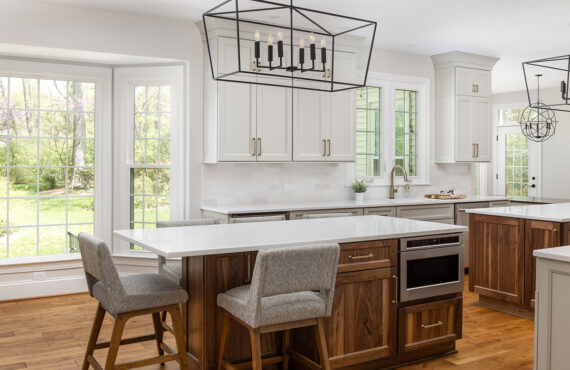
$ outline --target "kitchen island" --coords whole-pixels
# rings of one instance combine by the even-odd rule
[[[326,320],[327,345],[332,368],[375,368],[400,364],[455,352],[455,340],[461,338],[462,322],[462,300],[461,296],[463,276],[462,266],[463,234],[467,229],[461,226],[379,216],[358,216],[333,218],[136,230],[115,231],[114,236],[123,239],[168,258],[182,257],[183,285],[190,297],[184,308],[184,325],[187,341],[186,345],[191,368],[215,369],[223,315],[216,305],[217,294],[250,282],[255,262],[256,252],[261,249],[334,242],[341,244],[341,250],[332,316]],[[416,266],[417,271],[445,271],[441,276],[451,277],[449,284],[441,284],[435,289],[417,284],[421,277],[403,273],[408,263],[413,263],[415,252],[420,252],[424,261],[447,262],[441,269],[427,269]],[[238,326],[234,326],[226,349],[226,359],[235,362],[249,359],[251,355],[248,332]],[[318,356],[312,332],[300,329],[292,332],[292,343],[296,350],[315,360]],[[280,333],[262,335],[262,350],[265,355],[280,353],[281,347]],[[293,357],[291,367],[306,368],[304,364]],[[433,285],[439,274],[433,274],[427,278]],[[431,244],[436,247],[435,252],[425,249]],[[453,290],[445,290],[446,285]]]
[[[570,203],[516,206],[466,210],[470,215],[470,251],[469,290],[479,294],[479,303],[484,306],[530,318],[534,317],[536,277],[536,259],[532,251],[569,244],[570,240]]]

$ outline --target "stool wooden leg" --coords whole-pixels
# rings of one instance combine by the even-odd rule
[[[283,362],[282,366],[283,370],[288,370],[289,366],[289,362],[290,356],[289,352],[290,350],[290,330],[283,330],[282,347]]]
[[[186,351],[185,338],[184,336],[185,334],[183,330],[182,325],[181,311],[179,305],[174,305],[169,310],[173,325],[174,329],[177,349],[180,362],[180,369],[184,370],[188,369],[188,361]]]
[[[86,370],[89,368],[89,364],[88,360],[89,356],[92,356],[95,349],[95,346],[97,342],[105,315],[105,311],[100,304],[99,304],[96,312],[88,343],[83,363],[82,370]]]
[[[156,312],[152,314],[153,322],[154,329],[156,337],[156,342],[158,354],[160,356],[164,355],[164,351],[161,346],[161,344],[163,340],[163,328],[161,322],[161,313]],[[164,362],[160,364],[164,365]]]
[[[121,339],[124,328],[129,316],[119,314],[116,319],[114,325],[113,331],[110,343],[108,352],[105,366],[104,370],[110,370],[114,368],[115,363],[118,352]]]
[[[221,337],[219,350],[218,359],[217,370],[221,370],[223,366],[223,359],[225,348],[226,343],[231,329],[232,323],[231,317],[229,313],[225,311],[224,316],[222,330],[222,335]]]
[[[321,368],[325,370],[331,370],[330,365],[327,348],[326,338],[324,330],[324,325],[323,318],[317,318],[317,324],[315,327],[315,333],[319,355],[320,360]]]
[[[252,358],[252,370],[262,370],[261,346],[260,333],[259,329],[255,329],[249,328],[250,338],[251,336]]]

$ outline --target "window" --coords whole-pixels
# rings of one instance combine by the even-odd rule
[[[380,176],[381,172],[380,150],[381,136],[381,127],[380,123],[381,117],[380,110],[381,88],[377,87],[364,87],[357,90],[356,135],[356,177],[363,177]]]
[[[506,143],[505,152],[506,156],[505,169],[506,174],[505,179],[505,195],[520,196],[528,196],[528,165],[529,141],[527,137],[520,133],[506,134]]]
[[[417,161],[417,107],[416,103],[418,91],[395,89],[395,164],[403,166],[406,170],[407,174],[412,177],[417,175],[417,171],[416,167]]]
[[[388,75],[372,73],[368,79],[368,86],[356,90],[356,161],[354,166],[347,166],[347,183],[351,183],[355,178],[363,178],[371,185],[388,185],[390,171],[394,165],[400,165],[405,168],[409,178],[415,184],[426,184],[429,178],[428,174],[429,152],[429,97],[426,93],[429,89],[429,79],[404,76]],[[402,177],[402,172],[396,171],[395,176]]]
[[[123,183],[129,192],[122,191],[117,204],[126,204],[118,209],[119,227],[135,229],[156,228],[156,221],[165,221],[173,218],[180,219],[184,217],[185,206],[184,201],[171,203],[170,199],[184,199],[183,183],[184,169],[182,165],[184,156],[184,133],[181,109],[182,89],[180,83],[183,79],[181,67],[145,67],[141,68],[122,68],[116,70],[116,77],[118,93],[116,106],[119,113],[118,122],[125,122],[118,129],[117,136],[127,144],[116,148],[117,154],[124,165],[118,167],[119,188],[124,190]],[[121,247],[117,248],[117,252],[125,254],[133,252],[140,252],[142,248],[115,240]]]
[[[0,259],[60,255],[78,251],[70,249],[67,232],[105,232],[110,225],[101,225],[95,214],[101,210],[102,201],[98,195],[104,188],[98,180],[97,163],[101,161],[96,142],[100,140],[99,129],[101,125],[103,87],[109,80],[100,80],[106,73],[100,69],[27,62],[0,61]],[[76,76],[72,79],[61,74],[60,69],[70,73],[81,71],[85,72],[97,70],[96,79]],[[16,63],[19,69],[27,69],[26,73],[9,71]],[[53,70],[53,77],[48,76]]]

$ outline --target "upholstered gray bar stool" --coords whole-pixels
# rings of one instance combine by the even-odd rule
[[[103,241],[91,235],[81,232],[78,236],[80,250],[90,295],[98,300],[99,302],[83,362],[82,369],[87,370],[90,365],[97,369],[134,368],[172,361],[178,361],[182,370],[188,368],[180,308],[180,304],[188,300],[188,295],[180,286],[169,279],[158,274],[143,274],[120,277],[113,262],[110,252]],[[120,344],[131,344],[155,339],[159,356],[116,365],[115,363]],[[126,322],[134,316],[152,314],[155,333],[133,338],[121,339]],[[177,349],[177,353],[163,341],[160,326],[160,314],[164,311],[168,311],[173,319],[173,324]],[[114,317],[115,321],[110,342],[97,342],[104,317],[107,312]],[[103,368],[93,356],[94,350],[109,348],[105,365]],[[164,355],[165,350],[168,354]]]
[[[259,222],[278,221],[282,221],[286,219],[284,215],[273,215],[271,216],[265,216],[245,217],[241,217],[231,218],[229,221],[230,224],[241,223]]]
[[[353,214],[351,213],[322,213],[320,214],[306,214],[302,215],[302,219],[310,219],[325,218],[342,217],[346,217],[353,216]]]
[[[182,272],[182,267],[180,262],[174,263],[168,263],[165,257],[158,255],[158,268],[159,274],[169,278],[175,282],[181,284]],[[193,226],[210,225],[218,224],[221,222],[217,219],[190,219],[192,220],[168,221],[159,221],[155,224],[157,228],[177,227]]]
[[[306,363],[314,363],[303,355],[292,350],[289,345],[291,329],[314,326],[321,369],[330,369],[323,320],[331,314],[338,261],[340,249],[338,244],[319,245],[292,247],[259,251],[253,273],[251,284],[237,287],[217,296],[217,305],[225,310],[218,360],[218,370],[223,368],[235,370],[245,368],[250,363],[233,364],[223,359],[224,353],[232,323],[235,321],[248,329],[250,335],[252,351],[251,367],[255,370],[261,370],[263,363],[268,364],[283,362],[283,368],[288,369],[290,355]],[[261,359],[261,334],[283,330],[283,355]]]

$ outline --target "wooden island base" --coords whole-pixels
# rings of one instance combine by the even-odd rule
[[[325,332],[331,368],[356,369],[379,369],[424,360],[456,352],[455,341],[462,337],[462,300],[461,293],[403,303],[398,302],[398,257],[399,239],[342,243],[332,315],[326,319]],[[219,344],[222,333],[223,311],[216,306],[216,295],[234,287],[250,283],[257,252],[236,253],[183,258],[184,286],[190,297],[184,308],[184,323],[187,336],[187,350],[191,369],[216,369]],[[249,333],[238,325],[233,325],[227,342],[224,359],[230,362],[243,362],[251,359]],[[315,343],[313,330],[301,328],[291,331],[291,344],[295,350],[318,363],[318,352]],[[282,349],[282,333],[270,333],[261,335],[263,357],[280,354]],[[296,369],[310,369],[311,364],[291,356],[290,367]],[[281,369],[281,364],[266,367]],[[366,256],[359,259],[353,256]]]

